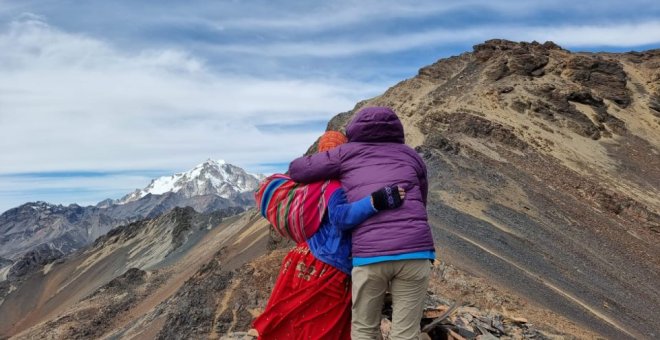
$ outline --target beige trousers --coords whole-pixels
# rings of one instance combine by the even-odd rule
[[[381,337],[380,332],[381,312],[384,301],[385,292],[389,288],[392,295],[393,318],[390,336],[392,340],[405,339],[418,339],[420,331],[420,321],[422,316],[425,298],[428,286],[431,267],[429,260],[422,259],[410,260],[389,261],[354,267],[352,271],[352,323],[351,336],[352,340],[371,339],[377,339]]]

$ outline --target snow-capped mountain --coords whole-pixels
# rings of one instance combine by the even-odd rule
[[[251,192],[255,190],[263,176],[251,174],[239,167],[229,164],[222,160],[217,161],[209,159],[205,162],[196,166],[190,171],[179,173],[169,176],[165,176],[155,179],[144,189],[139,189],[128,195],[116,201],[115,204],[124,204],[141,199],[149,194],[156,195],[162,195],[168,193],[178,193],[184,197],[188,198],[196,196],[209,195],[216,195],[223,198],[230,199],[237,196],[242,193]]]
[[[9,263],[22,263],[20,257],[28,256],[31,260],[25,263],[34,264],[37,259],[52,260],[54,255],[63,256],[80,249],[116,227],[142,219],[151,219],[166,213],[177,207],[190,207],[200,213],[209,213],[219,211],[241,211],[254,205],[254,192],[263,176],[251,174],[239,167],[220,161],[208,160],[189,171],[154,179],[146,188],[137,190],[118,200],[107,199],[94,206],[81,206],[74,204],[67,206],[38,202],[27,203],[0,214],[0,261],[0,281]]]

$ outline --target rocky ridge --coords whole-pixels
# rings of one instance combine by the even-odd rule
[[[401,82],[377,97],[358,103],[354,110],[337,115],[328,125],[328,129],[342,129],[356,111],[365,106],[378,105],[393,107],[402,119],[406,132],[406,142],[423,155],[429,170],[430,190],[429,215],[439,253],[450,263],[569,318],[609,338],[654,338],[660,331],[650,315],[657,315],[660,297],[654,287],[660,279],[660,250],[657,246],[660,235],[660,129],[656,106],[660,75],[660,50],[625,53],[572,53],[552,43],[519,43],[502,40],[492,40],[475,46],[473,52],[441,60],[420,70],[417,76]]]
[[[191,256],[198,260],[205,256],[189,255],[198,251],[196,247],[202,247],[209,234],[221,233],[224,220],[239,213],[238,208],[230,208],[206,214],[199,213],[189,207],[175,209],[154,219],[143,220],[116,228],[97,240],[88,248],[45,265],[37,259],[33,267],[27,269],[19,275],[11,276],[0,285],[0,314],[4,316],[0,322],[0,337],[11,329],[22,330],[28,320],[38,320],[58,311],[65,311],[67,307],[73,307],[66,316],[58,317],[54,322],[67,323],[83,319],[83,324],[73,328],[66,338],[85,338],[94,337],[110,330],[102,321],[121,316],[122,312],[148,296],[177,274],[171,272],[171,265]],[[187,270],[196,270],[192,264]]]

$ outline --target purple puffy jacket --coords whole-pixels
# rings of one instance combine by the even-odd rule
[[[378,213],[361,224],[353,230],[352,241],[353,257],[369,257],[429,250],[434,250],[433,240],[426,213],[426,203],[428,187],[425,163],[414,150],[404,144],[404,134],[402,125],[399,119],[391,109],[384,107],[371,107],[360,110],[347,127],[348,143],[328,151],[296,159],[290,164],[289,173],[292,179],[298,182],[308,183],[325,179],[339,179],[351,203],[366,196],[386,185],[400,184],[407,192],[403,205],[399,208]]]

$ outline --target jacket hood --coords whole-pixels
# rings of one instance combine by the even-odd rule
[[[402,124],[395,112],[391,109],[387,107],[367,107],[359,111],[354,118],[348,125],[346,131],[349,142],[371,142],[394,143],[404,143],[404,133]]]

